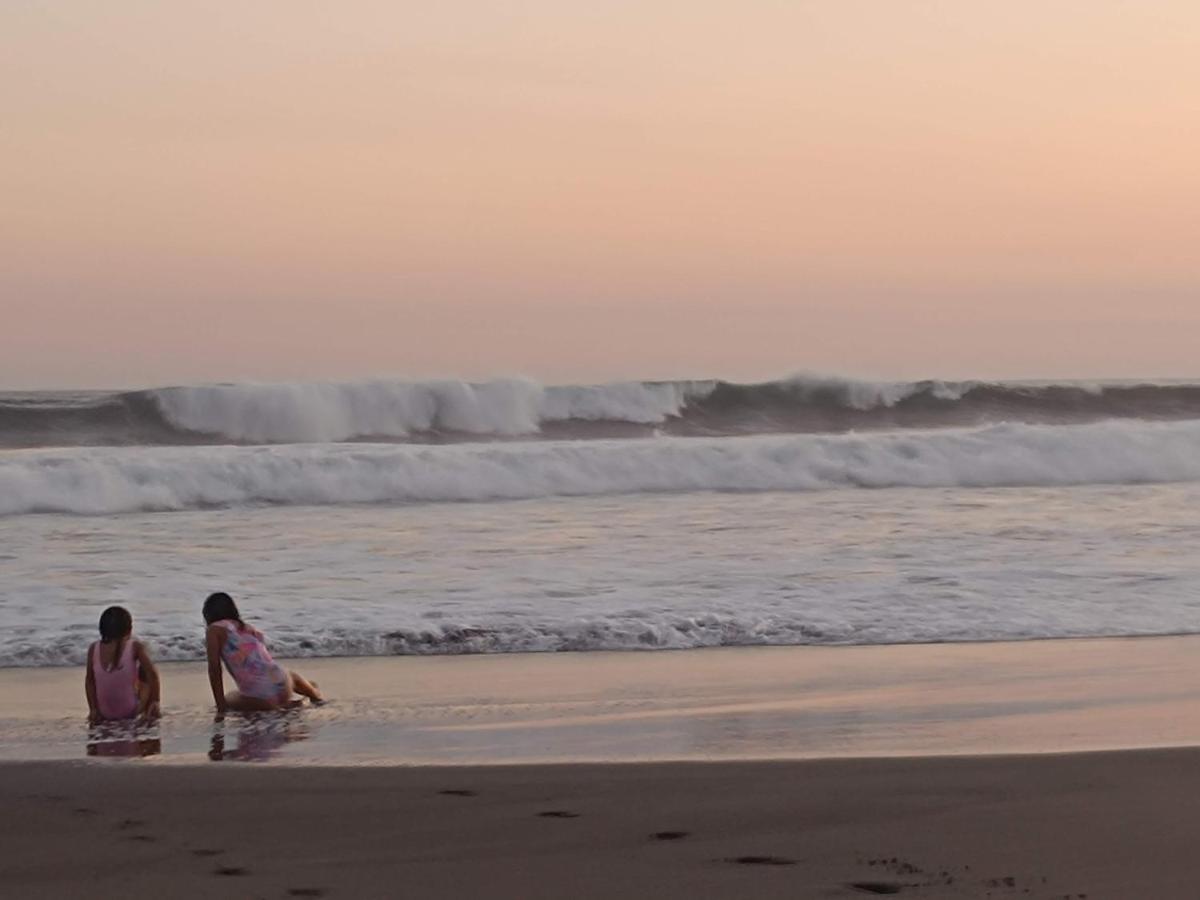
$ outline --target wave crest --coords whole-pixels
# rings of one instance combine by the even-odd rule
[[[153,394],[167,422],[181,431],[219,436],[240,443],[339,442],[358,439],[399,438],[433,434],[510,437],[537,434],[546,423],[573,421],[611,421],[638,425],[657,424],[679,414],[694,388],[689,384],[622,383],[579,387],[546,387],[527,379],[507,379],[475,384],[453,381],[412,382],[378,381],[337,384],[224,385],[160,389]]]
[[[800,376],[752,385],[720,381],[637,382],[549,387],[524,378],[483,382],[378,380],[341,383],[230,384],[186,386],[110,394],[0,395],[0,445],[6,447],[380,441],[424,443],[531,437],[582,439],[657,435],[704,436],[968,427],[1000,422],[1077,424],[1107,419],[1200,420],[1200,383],[1005,383],[966,381],[877,382],[822,376]]]
[[[983,487],[1200,481],[1200,423],[1107,422],[1075,427],[1001,425],[972,430],[647,441],[598,441],[432,446],[394,445],[294,445],[275,447],[130,448],[11,452],[0,457],[0,515],[46,512],[105,514],[267,504],[299,505],[510,500],[542,497],[692,491],[796,491],[862,487]]]

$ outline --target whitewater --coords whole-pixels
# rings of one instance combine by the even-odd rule
[[[1200,486],[1200,387],[1190,382],[878,382],[799,376],[750,386],[714,380],[546,386],[527,380],[204,385],[119,392],[0,393],[0,665],[78,664],[103,606],[119,602],[133,608],[139,632],[162,658],[191,659],[201,654],[198,604],[211,589],[234,592],[285,655],[326,655],[673,649],[721,645],[959,641],[1200,632],[1200,565],[1192,564]]]
[[[583,439],[641,436],[719,436],[978,426],[1003,422],[1077,424],[1114,419],[1155,420],[1200,420],[1200,383],[1183,381],[1105,382],[868,381],[826,376],[799,375],[775,381],[743,385],[718,379],[657,382],[636,381],[575,385],[543,385],[527,378],[478,382],[381,379],[350,382],[242,383],[179,386],[130,391],[0,393],[0,447],[326,443],[350,441],[445,442],[522,438]]]
[[[55,512],[95,515],[277,504],[286,505],[492,501],[568,496],[706,491],[811,491],[843,488],[1032,486],[1200,481],[1200,423],[1108,423],[1067,427],[996,425],[980,429],[846,435],[559,442],[436,446],[312,444],[277,447],[129,448],[10,452],[0,457],[0,515]]]

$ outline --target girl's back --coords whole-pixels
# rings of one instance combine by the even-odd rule
[[[89,721],[94,724],[107,719],[130,719],[141,715],[152,719],[159,715],[160,684],[157,670],[144,645],[133,638],[133,618],[127,610],[117,605],[104,610],[99,619],[100,640],[90,645],[87,656],[85,688],[89,710]]]
[[[118,641],[95,641],[89,649],[89,663],[95,686],[97,706],[104,719],[128,719],[136,716],[139,708],[138,681],[138,666],[135,656],[135,643],[131,636]]]

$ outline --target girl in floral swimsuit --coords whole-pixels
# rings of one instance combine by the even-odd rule
[[[209,676],[218,718],[223,718],[227,710],[242,711],[265,711],[283,708],[291,704],[293,692],[308,698],[315,703],[323,702],[323,698],[316,686],[297,673],[286,669],[272,659],[261,632],[243,622],[232,598],[224,592],[211,594],[204,603],[203,615],[207,624],[206,643]],[[222,662],[236,683],[238,689],[227,694],[224,690]]]

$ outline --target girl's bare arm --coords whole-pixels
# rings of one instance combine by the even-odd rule
[[[85,690],[89,711],[89,722],[96,724],[100,719],[93,666],[93,654],[96,650],[94,643],[88,650],[86,663]]]
[[[221,652],[226,635],[224,629],[211,625],[206,632],[206,652],[209,678],[218,718],[224,717],[226,710],[226,704],[223,683],[223,675],[221,659]]]
[[[139,716],[159,716],[159,709],[161,689],[160,676],[143,643],[137,640],[134,645],[134,651],[142,672],[146,673],[147,690],[142,699],[139,709]]]

